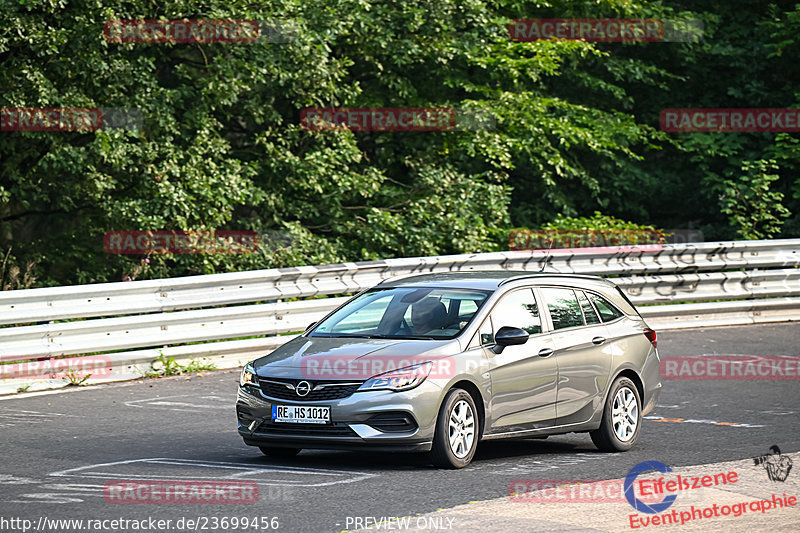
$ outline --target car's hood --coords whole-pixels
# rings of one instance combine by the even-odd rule
[[[433,341],[419,340],[308,337],[297,337],[266,356],[258,359],[253,364],[257,375],[264,377],[283,377],[321,379],[366,379],[381,372],[458,353],[460,348],[457,340],[439,340]]]

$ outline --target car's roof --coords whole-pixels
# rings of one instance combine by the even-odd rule
[[[476,289],[494,291],[504,285],[515,285],[528,283],[543,284],[561,284],[565,283],[574,284],[594,284],[611,285],[608,281],[596,276],[540,272],[497,270],[492,271],[473,271],[415,274],[387,279],[381,283],[379,287],[430,286],[453,288]]]

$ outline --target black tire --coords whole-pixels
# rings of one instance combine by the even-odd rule
[[[449,391],[442,402],[437,419],[432,449],[429,454],[429,458],[433,465],[440,468],[457,469],[465,467],[472,461],[477,447],[479,435],[479,420],[478,413],[471,395],[462,389],[454,388]],[[471,421],[472,438],[468,447],[464,444],[462,448],[467,449],[466,453],[457,455],[451,448],[450,441],[450,417],[457,405],[461,414],[469,414]],[[465,411],[462,402],[466,402],[470,409]],[[465,424],[463,431],[469,431],[469,424]]]
[[[641,400],[637,387],[628,377],[618,377],[612,384],[605,405],[600,428],[590,432],[591,439],[598,449],[607,452],[621,452],[630,450],[638,438],[642,426]],[[631,394],[635,399],[636,417],[629,417],[632,405],[623,410],[628,427],[631,418],[635,418],[635,425],[632,435],[622,440],[615,429],[613,417],[614,404],[623,388],[628,390],[623,395]],[[622,428],[623,433],[628,428]]]
[[[263,446],[259,446],[259,448],[263,454],[270,457],[281,458],[289,458],[294,457],[302,450],[299,448],[287,448],[281,447]]]

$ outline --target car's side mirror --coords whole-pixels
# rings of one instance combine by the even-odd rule
[[[526,344],[530,335],[525,331],[519,328],[505,326],[500,328],[495,336],[496,345],[491,348],[493,352],[497,354],[502,353],[506,346]]]

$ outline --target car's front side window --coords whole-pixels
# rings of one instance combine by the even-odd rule
[[[479,345],[487,345],[494,344],[494,331],[493,333],[491,318],[487,317],[481,327],[479,331]]]
[[[542,333],[542,325],[541,318],[533,292],[530,288],[513,291],[505,296],[495,307],[491,314],[492,323],[495,335],[500,328],[508,326],[520,328],[531,335]]]

